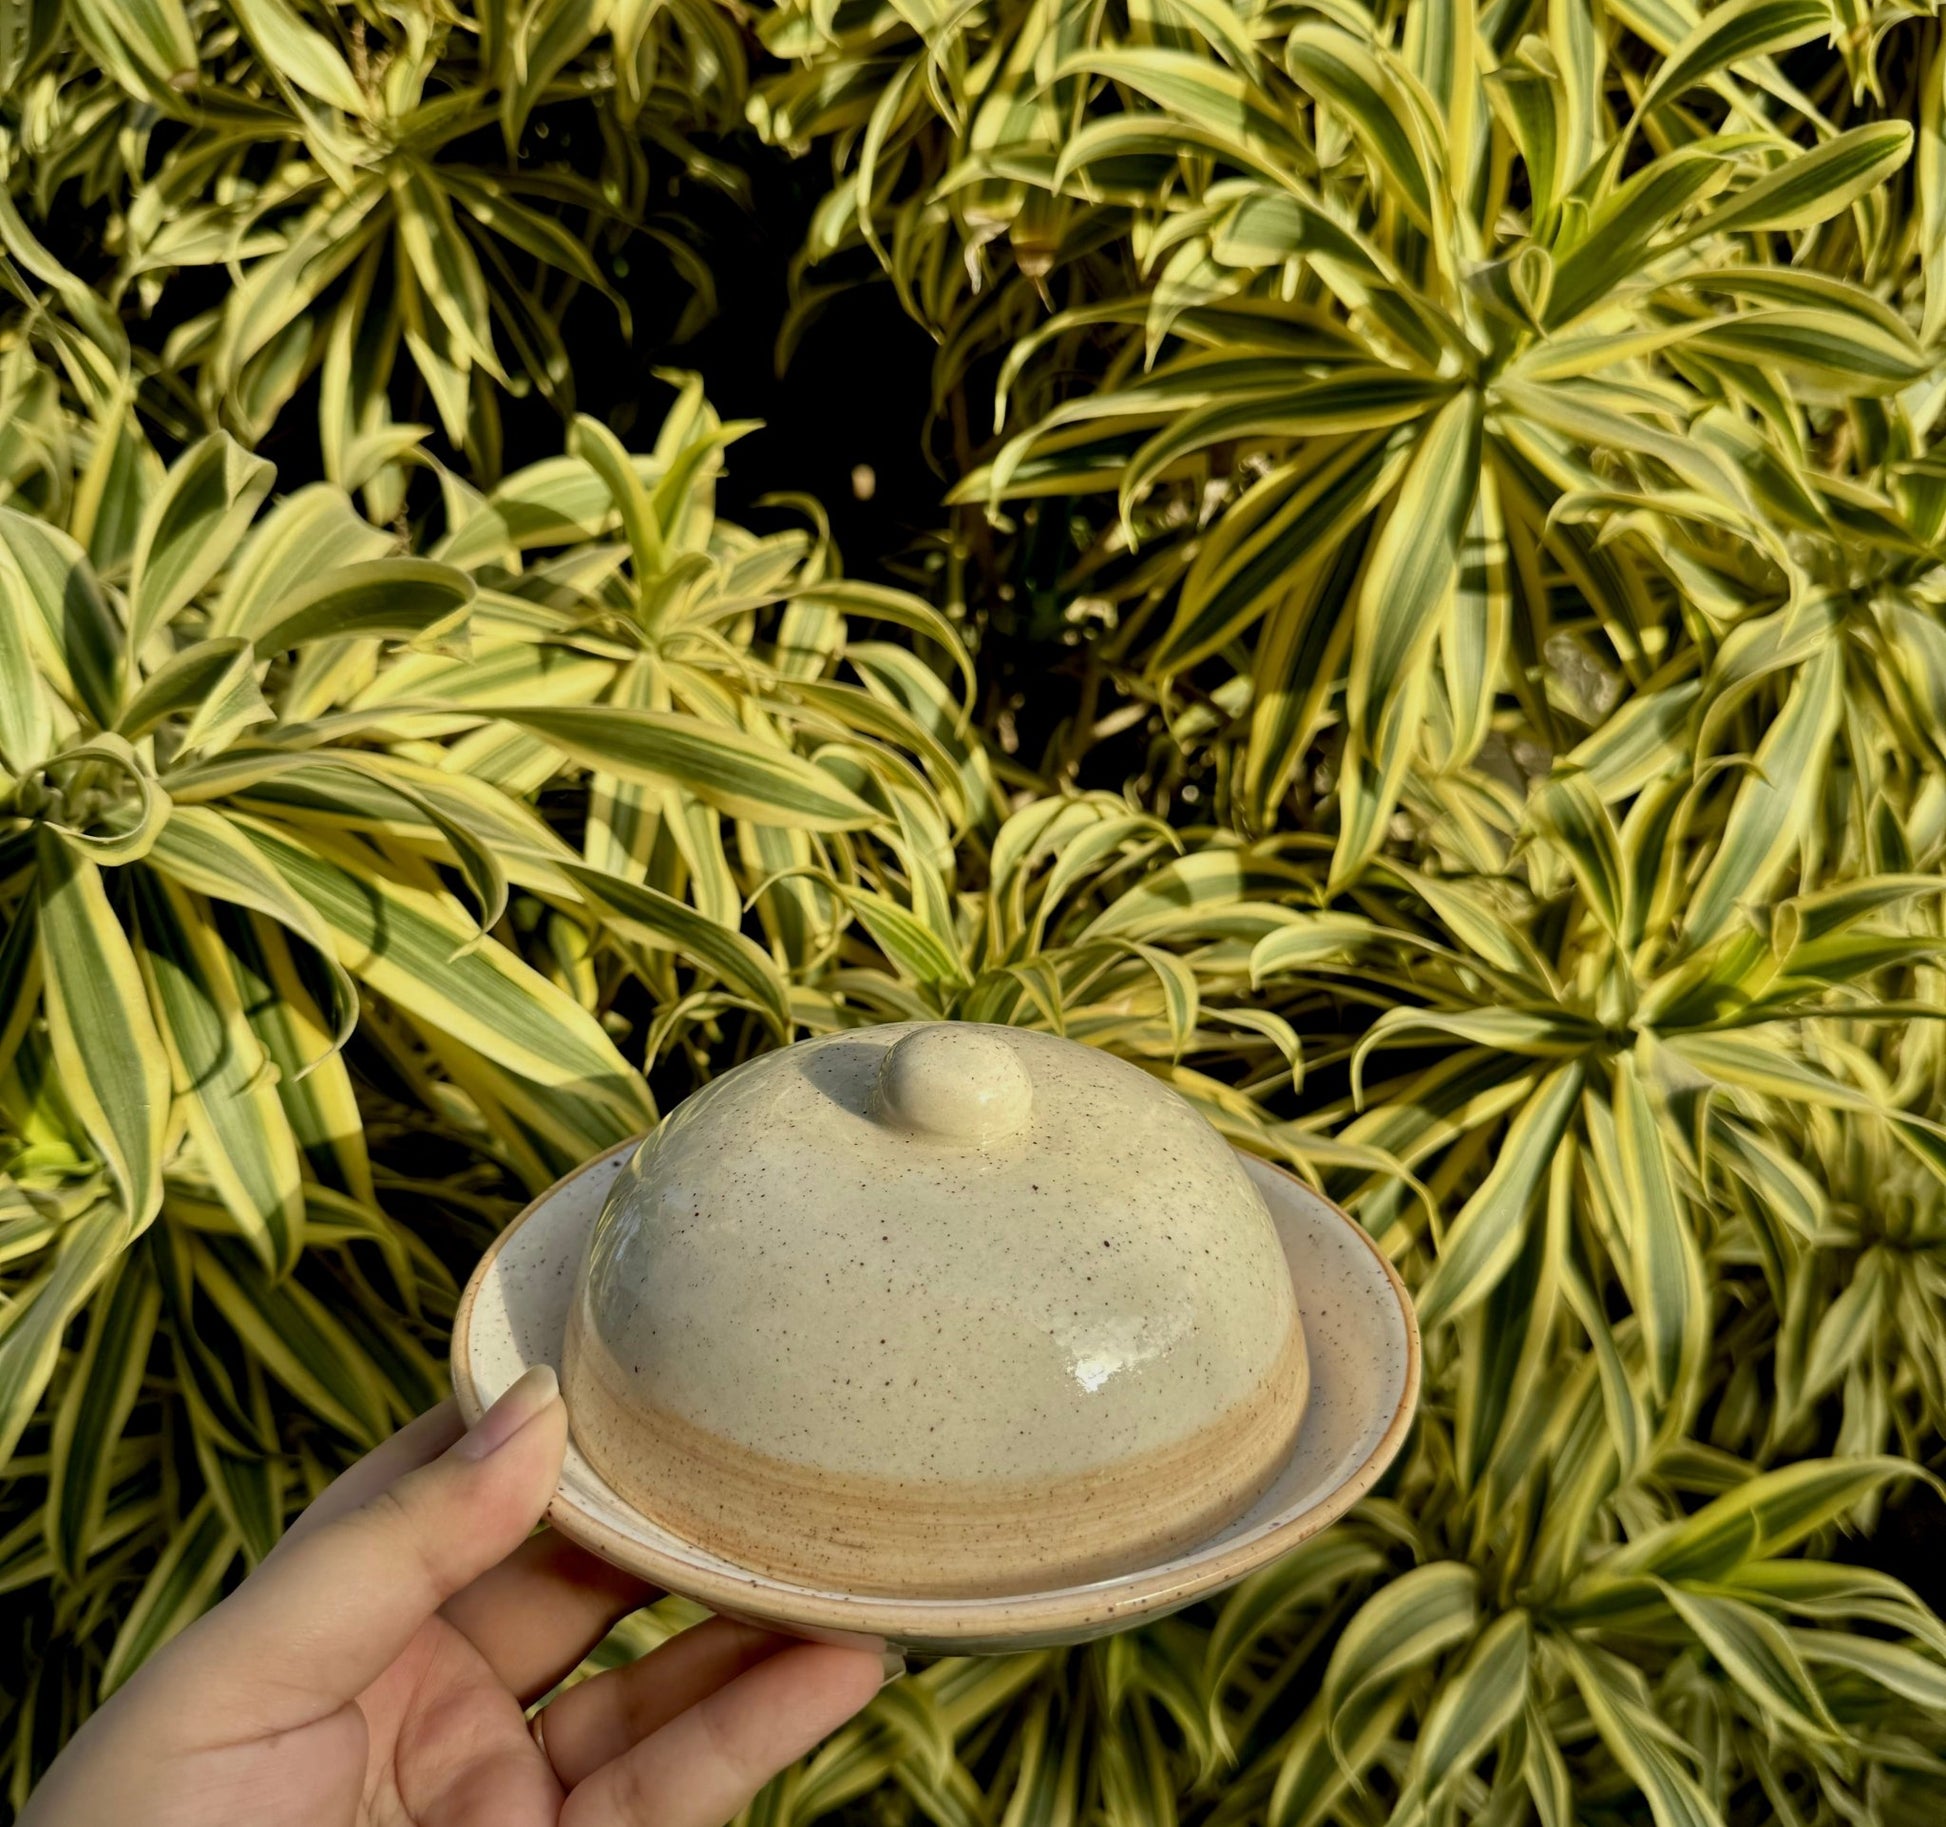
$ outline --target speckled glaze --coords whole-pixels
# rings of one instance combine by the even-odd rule
[[[569,1318],[564,1387],[576,1443],[613,1489],[642,1514],[772,1577],[883,1595],[979,1597],[1113,1576],[1178,1551],[1247,1509],[1287,1459],[1309,1392],[1308,1360],[1290,1274],[1263,1199],[1235,1153],[1189,1104],[1152,1076],[1103,1052],[1031,1030],[908,1022],[820,1038],[752,1061],[692,1096],[633,1155],[603,1209]]]
[[[970,1599],[908,1598],[864,1594],[821,1582],[781,1580],[743,1564],[710,1539],[688,1539],[642,1514],[611,1488],[571,1438],[548,1520],[562,1534],[637,1576],[731,1617],[809,1638],[873,1646],[883,1641],[920,1655],[1007,1654],[1091,1640],[1207,1598],[1276,1560],[1332,1523],[1371,1490],[1404,1444],[1418,1394],[1421,1357],[1416,1322],[1400,1279],[1357,1224],[1281,1168],[1240,1155],[1276,1226],[1307,1336],[1312,1393],[1296,1439],[1270,1486],[1243,1515],[1168,1558],[1108,1579]],[[542,1363],[561,1371],[577,1276],[596,1218],[636,1144],[626,1142],[568,1176],[520,1213],[477,1266],[458,1304],[453,1327],[452,1374],[459,1408],[470,1424],[528,1369]]]

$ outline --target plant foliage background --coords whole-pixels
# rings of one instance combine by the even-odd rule
[[[443,1328],[470,1262],[528,1194],[754,1049],[848,1024],[928,1014],[1043,1025],[1136,1059],[1354,1211],[1413,1282],[1427,1330],[1427,1397],[1407,1455],[1354,1517],[1218,1602],[1085,1651],[925,1667],[763,1796],[751,1819],[966,1827],[1936,1823],[1946,1811],[1946,1640],[1936,1562],[1946,1380],[1946,1059],[1939,1030],[1946,802],[1946,54],[1926,5],[1854,0],[1317,0],[790,0],[10,0],[0,10],[0,1440],[6,1775],[13,1806],[90,1705],[252,1563],[335,1470],[443,1391]],[[866,425],[882,444],[887,508],[795,495],[732,491],[750,423],[718,417],[687,363],[785,427],[745,446],[783,489],[837,485]],[[619,1629],[596,1661],[641,1653],[691,1615],[672,1601]],[[887,337],[896,313],[932,334],[931,379]]]

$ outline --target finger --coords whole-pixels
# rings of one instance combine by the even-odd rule
[[[466,1432],[456,1403],[449,1398],[408,1423],[332,1481],[296,1519],[272,1553],[280,1552],[288,1543],[365,1504],[408,1472],[433,1461]]]
[[[359,1508],[320,1526],[262,1567],[167,1651],[171,1688],[196,1694],[198,1706],[236,1737],[292,1728],[352,1700],[388,1666],[441,1604],[519,1546],[538,1521],[556,1485],[566,1443],[566,1418],[552,1371],[538,1366],[513,1386],[475,1428],[433,1462],[407,1474]]]
[[[880,1688],[884,1672],[880,1657],[869,1652],[804,1643],[778,1651],[680,1715],[620,1757],[596,1770],[568,1794],[559,1827],[724,1827],[770,1779],[864,1706]]]
[[[713,1618],[679,1634],[633,1664],[600,1674],[567,1690],[545,1708],[543,1734],[546,1754],[562,1784],[572,1787],[762,1661],[791,1645],[795,1640],[727,1619]]]
[[[440,1614],[468,1637],[506,1688],[527,1701],[546,1692],[572,1671],[617,1621],[660,1596],[659,1590],[600,1559],[551,1529],[524,1542],[513,1554],[447,1601]]]
[[[455,1632],[442,1633],[430,1657],[413,1656],[415,1698],[391,1756],[391,1774],[397,1802],[397,1819],[423,1827],[536,1827],[557,1822],[563,1791],[524,1725],[518,1703]]]
[[[526,1734],[517,1732],[512,1737],[481,1748],[470,1747],[467,1759],[436,1797],[408,1817],[420,1827],[534,1827],[557,1820],[561,1797],[560,1787],[546,1770]]]

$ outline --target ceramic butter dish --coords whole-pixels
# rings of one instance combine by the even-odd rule
[[[1027,1030],[944,1023],[895,1025],[833,1035],[752,1060],[698,1092],[667,1119],[621,1172],[596,1224],[568,1322],[564,1392],[577,1445],[614,1491],[649,1518],[780,1579],[832,1581],[862,1593],[971,1597],[1102,1578],[1169,1556],[1248,1509],[1287,1458],[1309,1394],[1308,1355],[1289,1270],[1266,1204],[1233,1150],[1188,1102],[1139,1067],[1074,1042]]]
[[[904,1023],[823,1036],[752,1060],[692,1095],[645,1141],[620,1144],[542,1193],[495,1241],[464,1289],[453,1326],[453,1389],[469,1422],[535,1364],[560,1373],[571,1431],[549,1522],[568,1537],[655,1585],[770,1629],[931,1654],[1004,1653],[1085,1640],[1173,1610],[1240,1580],[1324,1527],[1370,1489],[1404,1442],[1419,1384],[1418,1330],[1400,1280],[1360,1226],[1285,1170],[1230,1147],[1193,1107],[1140,1067],[1054,1035],[968,1024]]]

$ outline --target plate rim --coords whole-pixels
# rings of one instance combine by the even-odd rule
[[[1396,1456],[1416,1414],[1422,1373],[1422,1344],[1416,1310],[1401,1275],[1362,1225],[1291,1169],[1230,1143],[1245,1161],[1282,1177],[1329,1212],[1377,1261],[1405,1327],[1405,1373],[1399,1399],[1369,1453],[1321,1500],[1239,1542],[1200,1555],[1194,1548],[1165,1562],[1088,1585],[1030,1593],[962,1599],[915,1599],[886,1595],[824,1593],[752,1571],[726,1574],[675,1559],[598,1519],[572,1501],[566,1483],[558,1484],[545,1512],[548,1523],[579,1546],[662,1588],[722,1611],[746,1615],[754,1609],[775,1623],[904,1641],[972,1642],[1014,1635],[1105,1627],[1180,1607],[1268,1565],[1341,1518],[1374,1485]],[[591,1157],[529,1201],[495,1238],[469,1275],[454,1312],[449,1359],[455,1399],[469,1427],[483,1411],[471,1364],[471,1324],[479,1293],[503,1247],[534,1214],[565,1187],[642,1143],[647,1131]]]

